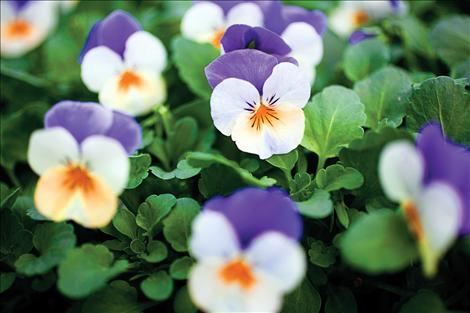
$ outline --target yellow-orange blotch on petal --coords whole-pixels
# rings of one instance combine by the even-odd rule
[[[5,25],[5,36],[10,39],[16,39],[23,38],[27,37],[31,35],[33,31],[33,28],[31,24],[26,21],[20,19],[16,19],[16,20],[10,22]]]
[[[225,32],[225,30],[218,30],[214,35],[211,41],[211,44],[218,49],[222,48],[221,47],[221,40]]]
[[[406,201],[403,206],[404,211],[409,227],[411,231],[418,241],[418,242],[423,240],[424,238],[424,231],[420,218],[418,210],[414,204],[410,201]]]
[[[87,227],[93,228],[102,227],[108,224],[116,212],[117,206],[117,197],[104,183],[100,178],[90,173],[86,167],[75,164],[70,164],[66,166],[60,166],[52,168],[45,172],[40,178],[37,184],[34,197],[35,203],[39,212],[45,216],[55,221],[60,221],[71,219]]]
[[[249,265],[245,261],[237,259],[230,262],[223,267],[220,271],[220,276],[226,284],[238,283],[242,289],[248,289],[255,284],[256,280]]]
[[[128,70],[124,72],[120,76],[119,80],[118,85],[119,90],[125,92],[134,87],[138,88],[142,86],[144,82],[141,77],[132,71]]]
[[[369,17],[367,13],[361,10],[357,11],[353,14],[353,25],[356,27],[358,27],[365,24],[369,21]]]

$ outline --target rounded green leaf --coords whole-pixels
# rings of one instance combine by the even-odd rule
[[[125,235],[131,239],[135,239],[137,235],[137,229],[136,218],[134,214],[124,206],[121,206],[118,210],[112,221],[113,226],[117,229],[120,233]]]
[[[194,260],[190,257],[186,256],[181,258],[177,259],[171,264],[170,269],[170,274],[173,279],[180,280],[184,280],[186,279],[191,267],[194,263]]]
[[[149,154],[138,154],[140,155],[131,156],[129,157],[130,163],[130,170],[128,182],[126,189],[133,189],[137,187],[141,184],[144,179],[148,177],[148,173],[149,167],[151,163],[151,158]]]
[[[352,190],[360,187],[363,183],[364,179],[361,173],[355,169],[350,167],[344,167],[338,164],[333,165],[329,166],[325,169],[321,169],[317,174],[316,178],[316,182],[319,188],[328,191],[333,191],[338,190],[343,188],[345,189]]]
[[[156,301],[161,301],[167,299],[171,295],[173,288],[173,281],[171,277],[164,271],[160,271],[155,273],[143,280],[140,286],[144,294],[149,298]]]
[[[284,302],[283,306],[282,313],[319,313],[321,306],[321,298],[319,294],[315,288],[311,284],[308,279],[304,279],[301,285],[292,292],[286,296]]]
[[[300,202],[296,202],[297,205],[301,214],[308,217],[318,219],[324,218],[330,215],[333,211],[333,204],[330,198],[330,195],[326,190],[316,189],[310,199]]]
[[[169,215],[163,220],[163,232],[166,239],[171,245],[174,250],[178,252],[185,252],[188,248],[188,241],[191,231],[191,225],[192,221],[199,212],[201,206],[196,201],[190,198],[182,198],[177,200],[176,204]]]
[[[187,286],[184,286],[176,293],[173,306],[174,310],[175,313],[194,313],[198,312],[196,307],[192,302],[190,297],[189,294]]]
[[[157,263],[162,261],[167,258],[168,252],[166,245],[160,241],[150,241],[147,246],[147,253],[145,254],[140,255],[141,258],[150,263]]]
[[[98,292],[87,298],[83,305],[81,312],[94,313],[142,313],[141,305],[137,300],[137,292],[135,288],[130,286],[127,282],[119,280],[112,282],[107,286]]]
[[[404,304],[400,310],[400,313],[443,313],[447,312],[447,311],[442,301],[439,296],[435,293],[429,290],[422,289],[420,290]]]
[[[152,237],[155,233],[155,228],[161,221],[171,210],[171,209],[176,203],[176,198],[171,194],[163,194],[159,195],[152,195],[147,198],[138,208],[136,220],[137,225],[146,231]]]
[[[279,155],[275,155],[266,160],[268,162],[272,165],[284,170],[291,171],[295,165],[298,159],[298,154],[297,150],[294,150],[286,154]]]

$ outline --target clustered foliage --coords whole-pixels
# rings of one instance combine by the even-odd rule
[[[302,144],[292,152],[262,160],[256,156],[240,152],[231,140],[215,130],[210,114],[209,100],[212,91],[204,75],[204,69],[220,52],[210,44],[200,44],[179,36],[179,22],[188,2],[119,1],[82,1],[76,10],[62,17],[58,28],[40,48],[20,59],[1,59],[1,138],[0,301],[3,312],[31,312],[40,308],[55,312],[163,312],[192,313],[197,311],[188,294],[186,279],[194,260],[187,252],[192,223],[205,201],[216,195],[229,195],[239,188],[250,186],[284,188],[298,205],[304,221],[303,246],[308,258],[308,272],[302,284],[284,299],[283,312],[349,312],[463,312],[470,309],[470,236],[460,237],[441,262],[438,275],[429,280],[422,275],[416,244],[395,204],[386,198],[380,185],[377,168],[380,152],[387,143],[400,139],[411,141],[425,122],[438,121],[447,136],[458,144],[470,146],[470,17],[461,13],[466,8],[462,1],[411,1],[409,15],[386,19],[377,26],[378,37],[350,45],[329,30],[324,37],[324,57],[317,69],[311,99],[304,109],[306,124]],[[96,96],[87,90],[80,80],[80,64],[76,61],[91,24],[115,9],[123,9],[134,15],[146,30],[161,38],[169,54],[169,64],[164,74],[168,90],[168,101],[150,114],[138,119],[143,131],[143,147],[130,158],[131,168],[128,185],[120,197],[122,203],[111,224],[98,230],[90,230],[71,222],[54,223],[47,221],[35,210],[32,196],[37,179],[26,163],[28,141],[32,131],[43,127],[43,117],[48,108],[62,99],[96,101]],[[289,1],[293,5],[331,11],[335,2]]]

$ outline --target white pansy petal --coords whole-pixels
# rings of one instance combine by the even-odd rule
[[[255,104],[259,103],[260,95],[256,88],[250,83],[244,80],[233,78],[229,78],[224,80],[214,88],[210,102],[211,110],[211,114],[215,127],[226,136],[230,135],[237,119],[242,115],[247,115],[249,108]]]
[[[112,191],[118,194],[126,187],[128,178],[130,166],[128,157],[126,151],[117,140],[107,137],[98,135],[96,136],[91,136],[84,140],[81,145],[82,157],[83,161],[91,172],[101,178]]]
[[[37,29],[39,29],[44,36],[57,24],[58,18],[58,14],[57,5],[56,1],[31,1],[25,5],[24,9],[20,11],[19,17],[27,21],[33,25]]]
[[[220,276],[220,272],[224,264],[219,261],[209,263],[203,262],[194,266],[189,275],[188,282],[189,293],[193,302],[201,309],[208,312],[223,312],[227,313],[232,312],[275,312],[280,309],[282,298],[281,290],[276,286],[276,282],[266,277],[259,275],[255,277],[255,284],[247,290],[242,290],[237,283],[228,284],[223,281]]]
[[[39,175],[41,175],[49,169],[60,165],[64,165],[69,161],[77,161],[79,158],[79,147],[77,142],[69,132],[63,128],[59,127],[50,128],[34,131],[30,138],[28,150],[28,161],[33,171]]]
[[[279,106],[286,104],[294,105],[300,108],[303,108],[309,100],[311,89],[310,82],[304,74],[299,68],[299,67],[291,63],[284,62],[275,66],[272,73],[265,82],[263,88],[263,101],[266,103],[274,103],[274,105]]]
[[[99,92],[109,80],[119,75],[123,68],[123,63],[121,57],[116,53],[110,49],[104,46],[100,46],[89,50],[85,55],[81,67],[81,76],[84,83],[88,89],[94,92]]]
[[[124,57],[126,65],[134,69],[151,70],[160,73],[166,67],[167,55],[166,51],[160,40],[151,34],[145,31],[138,31],[129,37],[126,42],[126,48],[124,53]]]
[[[424,167],[422,158],[417,149],[410,143],[406,141],[397,141],[389,144],[382,150],[378,168],[380,182],[385,193],[391,200],[398,202],[402,202],[406,200],[415,199],[420,190],[423,177]]]
[[[14,19],[15,17],[15,12],[11,4],[7,1],[0,1],[0,20],[2,24],[2,28],[3,27],[3,23],[6,23]]]
[[[149,112],[154,108],[164,102],[167,96],[166,85],[165,81],[161,75],[151,71],[132,72],[140,78],[140,82],[138,85],[130,86],[127,88],[121,88],[121,82],[122,74],[110,79],[103,87],[100,91],[99,96],[100,103],[104,106],[112,109],[117,110],[132,116],[137,116],[145,114]]]
[[[264,23],[263,18],[263,13],[258,5],[251,3],[242,3],[236,5],[230,9],[227,15],[227,27],[236,24],[243,24],[251,26],[263,26]]]
[[[319,64],[323,56],[323,43],[322,38],[312,26],[304,22],[293,22],[284,31],[281,36],[288,45],[292,49],[291,56],[295,58],[301,58],[304,63],[308,63],[312,66]]]
[[[189,245],[192,254],[197,260],[202,260],[216,257],[224,260],[236,256],[240,250],[238,239],[234,229],[229,223],[229,222],[222,214],[208,210],[204,211],[195,218],[192,228],[192,234]]]
[[[306,267],[305,254],[298,242],[278,232],[268,232],[253,240],[246,252],[247,261],[255,267],[259,271],[271,276],[276,279],[280,288],[285,292],[293,290],[302,280],[306,271]]]
[[[329,19],[329,23],[332,30],[339,35],[343,37],[349,36],[356,27],[353,22],[353,16],[355,12],[355,8],[351,5],[345,5],[348,3],[358,3],[355,1],[347,1],[345,2],[341,2],[337,8],[332,12]]]
[[[181,32],[186,37],[201,42],[208,42],[212,40],[215,33],[225,28],[224,15],[222,8],[215,4],[208,2],[200,2],[193,5],[184,15],[181,24]]]
[[[256,127],[252,127],[253,123],[249,115],[245,115],[239,117],[236,121],[233,128],[231,135],[232,139],[241,151],[258,155],[262,159],[266,159],[272,156],[273,152],[270,147],[269,142],[268,136],[265,129],[257,130]]]
[[[438,182],[435,182],[425,188],[417,204],[424,233],[424,240],[421,252],[422,253],[424,269],[426,274],[431,276],[436,273],[439,258],[443,256],[457,237],[462,214],[462,204],[458,195],[453,188],[446,184]]]

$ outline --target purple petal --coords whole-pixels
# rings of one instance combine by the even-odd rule
[[[390,4],[395,11],[399,9],[400,5],[399,0],[389,0]]]
[[[130,154],[134,153],[140,146],[142,142],[142,133],[140,125],[136,121],[133,117],[127,115],[119,112],[113,111],[113,121],[111,127],[106,131],[105,135],[113,138],[119,141],[126,151]]]
[[[296,204],[290,199],[286,193],[276,188],[271,188],[266,190],[257,188],[247,188],[238,191],[228,197],[217,197],[212,199],[205,204],[204,209],[216,211],[225,215],[235,229],[239,239],[243,248],[247,247],[253,239],[267,231],[275,231],[280,232],[287,236],[297,240],[301,237],[302,231],[302,221],[299,215]]]
[[[29,0],[10,0],[8,1],[16,12],[18,12],[22,10],[29,2],[32,2]]]
[[[258,5],[262,11],[265,17],[265,19],[270,17],[273,18],[274,7],[280,5],[280,1],[279,0],[269,1],[238,1],[222,0],[204,1],[200,1],[196,0],[198,1],[193,1],[194,3],[203,2],[210,2],[215,4],[222,8],[223,11],[226,16],[230,10],[235,6],[239,4],[246,3],[252,3]]]
[[[112,125],[113,116],[111,111],[96,103],[87,102],[61,101],[52,107],[45,115],[45,128],[56,127],[62,127],[68,130],[73,135],[76,140],[80,143],[88,137],[93,135],[105,133]]]
[[[273,32],[261,27],[250,27],[252,26],[237,24],[239,25],[233,25],[228,28],[221,40],[221,43],[225,52],[229,52],[242,49],[251,48],[262,51],[269,54],[284,56],[291,52],[290,47],[284,42],[282,38]]]
[[[274,66],[278,64],[277,58],[275,57],[260,51],[251,49],[246,49],[242,50],[238,50],[227,53],[219,57],[208,65],[205,69],[205,73],[210,85],[213,88],[227,78],[237,78],[245,80],[253,84],[261,94],[264,83],[271,74]]]
[[[429,184],[434,181],[442,181],[452,186],[459,194],[464,205],[463,215],[463,219],[460,231],[462,233],[470,233],[470,150],[452,143],[446,139],[443,135],[439,124],[432,123],[423,128],[420,135],[417,140],[417,147],[423,156],[425,163],[424,183]]]
[[[88,35],[88,37],[80,54],[79,61],[81,63],[85,54],[91,49],[103,45],[113,50],[122,57],[124,52],[127,39],[134,33],[142,29],[142,27],[134,17],[126,12],[121,10],[116,10],[109,15],[104,19],[94,24]]]
[[[281,34],[291,23],[298,22],[304,22],[314,27],[318,34],[323,35],[327,28],[327,19],[324,13],[318,10],[310,11],[303,8],[298,7],[294,6],[283,6],[281,10],[282,18],[280,19],[268,19],[265,26],[269,29],[279,34]]]
[[[376,34],[370,33],[368,33],[362,30],[357,30],[352,33],[348,40],[349,44],[354,45],[364,40],[369,39],[376,37]]]

